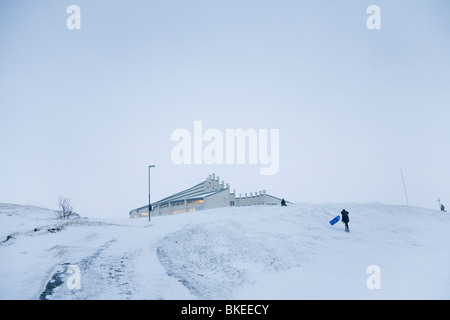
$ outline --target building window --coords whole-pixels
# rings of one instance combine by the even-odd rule
[[[173,207],[175,206],[179,206],[184,205],[184,200],[180,201],[175,201],[171,202],[171,206]]]
[[[190,199],[189,201],[188,199],[188,204],[193,204],[204,203],[204,199]]]

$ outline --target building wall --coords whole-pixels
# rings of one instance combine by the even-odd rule
[[[136,209],[132,210],[130,213],[130,218],[148,217],[148,206],[144,207],[143,207]]]
[[[278,198],[270,195],[265,194],[265,205],[281,205],[281,199]]]
[[[225,189],[222,191],[209,196],[205,197],[205,209],[211,209],[223,207],[229,207],[230,205],[230,194],[229,189]]]
[[[246,192],[243,197],[240,193],[238,197],[237,198],[235,194],[234,197],[234,205],[236,206],[240,206],[263,205],[280,205],[282,200],[278,198],[267,194],[265,190],[253,193],[250,193],[248,196]]]

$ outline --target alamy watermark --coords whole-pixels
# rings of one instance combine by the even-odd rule
[[[69,30],[77,30],[81,29],[81,8],[77,5],[69,5],[66,10],[66,13],[71,15],[66,19],[66,25]],[[379,5],[369,5],[366,10],[366,13],[371,15],[366,19],[366,25],[369,30],[377,29],[377,30],[381,29],[381,11]]]
[[[368,289],[372,290],[373,289],[381,289],[381,270],[379,266],[377,265],[371,265],[367,267],[366,272],[366,273],[370,274],[370,275],[366,281],[366,285]]]
[[[184,164],[205,164],[209,165],[218,164],[225,164],[229,165],[240,164],[260,165],[260,175],[274,175],[278,173],[279,167],[279,129],[258,129],[226,129],[224,133],[220,129],[210,128],[203,131],[203,121],[194,121],[193,132],[183,128],[177,129],[172,132],[171,141],[178,143],[172,148],[171,155],[171,159],[173,163],[177,165]]]
[[[77,30],[81,29],[81,11],[79,6],[77,5],[71,5],[67,7],[66,12],[66,13],[71,15],[66,19],[66,27],[70,30]]]
[[[70,274],[66,281],[66,285],[69,290],[80,290],[81,288],[81,271],[78,265],[68,265],[66,272],[66,273]]]
[[[379,6],[375,5],[371,5],[367,8],[366,12],[367,14],[371,14],[367,19],[366,21],[366,25],[369,30],[372,30],[377,29],[377,30],[381,29],[381,10]]]

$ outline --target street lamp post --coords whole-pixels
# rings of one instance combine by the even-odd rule
[[[148,168],[148,175],[149,191],[149,214],[148,212],[149,216],[149,221],[151,221],[151,208],[152,210],[151,206],[150,193],[150,168],[155,167],[155,165],[149,165]]]

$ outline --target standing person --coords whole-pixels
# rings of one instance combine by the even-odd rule
[[[349,212],[344,209],[341,211],[342,217],[342,221],[345,225],[345,231],[348,232],[349,232],[349,226],[348,228],[349,218]]]
[[[281,201],[281,206],[287,206],[286,203],[285,199],[283,198]]]
[[[442,203],[441,205],[441,210],[442,212],[446,212],[445,207]]]

